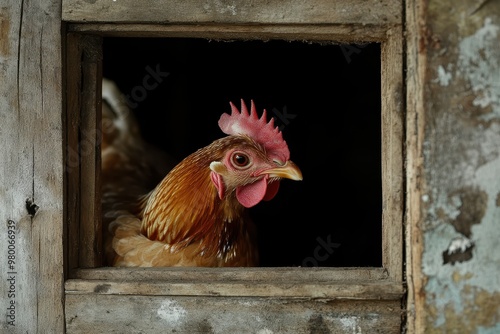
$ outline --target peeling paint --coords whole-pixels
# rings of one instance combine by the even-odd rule
[[[497,205],[497,195],[500,188],[500,179],[497,174],[500,169],[500,156],[478,167],[473,176],[466,181],[474,186],[462,188],[462,192],[471,194],[468,200],[457,192],[446,200],[431,203],[430,212],[437,212],[435,205],[444,207],[443,212],[449,212],[449,216],[444,216],[449,222],[449,224],[438,223],[424,234],[425,248],[422,268],[428,279],[426,290],[428,309],[435,326],[442,329],[443,325],[452,323],[459,317],[463,326],[481,325],[486,328],[495,327],[494,321],[500,322],[500,299],[498,304],[492,306],[494,312],[490,314],[491,318],[477,317],[474,310],[484,307],[469,301],[474,298],[474,291],[481,291],[486,294],[500,294],[500,253],[496,250],[500,236],[500,230],[498,224],[500,220],[500,209]],[[474,240],[474,248],[470,250],[475,257],[465,262],[458,262],[453,266],[443,265],[442,252],[462,250],[468,246],[470,239],[465,237],[463,233],[470,233]],[[500,125],[495,124],[488,130],[494,134],[485,142],[493,141],[500,142]],[[451,217],[460,218],[465,225],[461,227],[454,226]],[[474,204],[483,203],[479,205],[480,211],[475,211]],[[435,198],[441,197],[436,190]],[[437,221],[441,220],[434,217]]]
[[[487,193],[483,191],[476,186],[466,186],[458,189],[449,196],[454,206],[458,208],[459,214],[449,218],[452,218],[451,224],[455,227],[456,231],[468,238],[471,236],[471,229],[473,225],[480,224],[485,214],[487,207],[488,197]]]
[[[458,237],[454,239],[453,239],[447,251],[448,254],[452,254],[458,252],[465,252],[466,249],[471,247],[472,243],[470,240],[464,237]]]
[[[498,333],[500,314],[500,293],[490,294],[476,287],[467,286],[464,286],[462,296],[465,312],[457,310],[452,304],[447,304],[444,310],[444,314],[447,321],[436,328],[437,333],[449,332],[452,333]],[[481,329],[477,329],[477,324],[481,324]],[[477,305],[483,305],[479,308]]]
[[[473,270],[475,275],[471,283],[482,288],[486,291],[491,293],[500,292],[500,255],[499,249],[500,231],[499,225],[500,219],[500,208],[495,205],[496,200],[495,196],[500,188],[500,178],[498,177],[500,168],[500,157],[496,158],[478,168],[477,173],[473,181],[488,195],[488,199],[485,204],[486,208],[481,223],[471,227],[471,232],[476,242],[475,255],[477,263]],[[490,129],[497,133],[497,143],[500,142],[500,125],[496,124]]]
[[[451,72],[447,72],[442,65],[439,65],[438,68],[438,78],[434,80],[437,82],[442,86],[448,86],[452,78],[452,76]]]
[[[500,26],[497,18],[487,18],[483,21],[478,21],[475,31],[468,28],[468,35],[458,40],[455,49],[449,44],[442,46],[447,49],[446,57],[440,55],[436,60],[446,59],[448,63],[436,64],[433,91],[441,96],[433,102],[423,148],[427,185],[421,197],[426,211],[423,237],[422,272],[426,279],[424,290],[426,311],[429,333],[455,332],[466,333],[500,333],[500,261],[499,243],[500,237],[500,147]],[[443,34],[450,33],[446,29]]]
[[[492,308],[498,313],[490,314],[494,319],[487,319],[479,318],[467,308],[470,299],[474,298],[470,291],[475,291],[480,288],[484,293],[497,294],[500,287],[500,254],[494,250],[500,239],[500,230],[497,225],[500,220],[500,208],[496,205],[498,190],[500,186],[498,175],[500,168],[500,159],[498,157],[477,168],[475,175],[468,180],[475,187],[470,189],[482,189],[472,193],[471,199],[477,200],[484,194],[480,202],[484,201],[481,216],[470,215],[475,209],[471,206],[474,201],[464,204],[463,200],[457,200],[457,195],[451,196],[456,199],[447,202],[452,209],[448,208],[444,210],[452,213],[463,204],[463,209],[458,211],[468,212],[468,219],[464,214],[462,218],[469,228],[470,234],[476,240],[473,251],[474,259],[451,266],[444,266],[440,254],[444,243],[455,239],[455,243],[447,244],[446,249],[451,251],[462,250],[469,245],[468,239],[451,224],[444,224],[434,225],[433,229],[424,235],[426,248],[424,257],[423,270],[429,278],[426,288],[428,298],[427,303],[434,307],[428,309],[437,328],[447,323],[453,323],[455,317],[459,317],[462,323],[469,322],[488,327],[497,326],[491,323],[495,319],[500,322],[500,303]],[[490,129],[500,137],[500,125],[494,125]],[[471,304],[470,309],[478,309],[475,305]],[[470,217],[481,217],[478,221]],[[466,229],[461,231],[466,233]]]
[[[466,274],[462,274],[460,273],[455,271],[452,276],[454,283],[457,283],[461,281],[468,280],[472,277],[473,277],[473,274],[469,272],[465,273]]]
[[[483,120],[488,121],[494,119],[500,119],[500,67],[498,61],[500,58],[500,50],[498,46],[499,41],[498,36],[500,30],[500,26],[493,24],[492,18],[486,18],[483,27],[478,30],[471,36],[464,38],[459,45],[459,57],[457,65],[457,75],[461,75],[468,80],[475,95],[472,105],[484,108],[491,107],[491,112],[484,114],[480,116]]]
[[[475,245],[471,240],[462,236],[460,236],[453,239],[447,249],[443,253],[443,264],[450,264],[452,265],[458,262],[463,262],[468,261],[472,259],[473,255],[472,253]]]

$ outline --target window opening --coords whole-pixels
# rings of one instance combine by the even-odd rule
[[[304,180],[299,182],[282,182],[277,196],[269,202],[260,203],[249,212],[257,225],[261,267],[301,266],[306,267],[382,267],[381,105],[380,44],[343,44],[274,40],[267,41],[245,40],[222,41],[188,38],[122,38],[108,37],[103,39],[103,76],[116,82],[138,120],[144,138],[179,160],[223,135],[216,122],[223,112],[229,112],[229,100],[239,106],[240,99],[254,100],[259,111],[264,108],[282,130],[291,152],[291,158],[302,170]]]

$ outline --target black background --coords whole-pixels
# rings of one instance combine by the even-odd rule
[[[381,266],[381,209],[380,58],[380,45],[375,43],[362,45],[344,45],[275,40],[267,41],[217,41],[201,39],[149,38],[104,38],[103,75],[116,82],[123,93],[128,96],[139,121],[146,140],[160,147],[179,160],[215,139],[224,136],[216,123],[223,112],[230,112],[229,100],[239,107],[241,97],[248,103],[253,99],[259,112],[265,107],[269,116],[275,116],[275,124],[281,127],[291,153],[291,159],[302,169],[304,181],[283,180],[278,194],[271,202],[261,202],[250,211],[258,226],[262,266]],[[142,80],[150,73],[147,69],[168,73],[154,89],[146,90]],[[285,122],[278,116],[286,111],[289,117]],[[150,78],[149,85],[156,82]]]

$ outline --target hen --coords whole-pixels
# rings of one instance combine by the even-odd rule
[[[290,160],[289,149],[273,119],[267,122],[265,109],[259,119],[253,100],[249,111],[241,99],[241,111],[230,102],[231,114],[221,114],[218,127],[227,135],[196,151],[174,166],[173,161],[145,142],[141,137],[138,126],[123,97],[113,82],[103,79],[102,152],[102,205],[106,255],[108,264],[114,266],[137,266],[146,267],[169,266],[256,266],[259,262],[255,226],[247,210],[263,200],[270,200],[277,194],[281,179],[302,180],[301,170]]]

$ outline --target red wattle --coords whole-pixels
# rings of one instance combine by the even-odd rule
[[[254,206],[263,200],[267,201],[272,199],[277,194],[279,187],[279,182],[277,181],[270,183],[269,184],[267,178],[262,178],[256,182],[240,187],[236,189],[236,196],[238,200],[244,207],[249,208]]]

